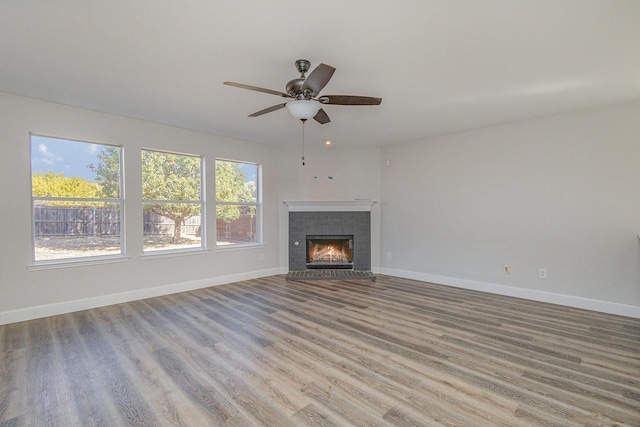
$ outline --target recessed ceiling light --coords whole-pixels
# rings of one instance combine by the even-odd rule
[[[333,140],[327,139],[324,142],[326,147],[327,146],[331,146],[333,142],[331,141]]]

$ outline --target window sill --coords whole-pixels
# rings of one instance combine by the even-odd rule
[[[118,256],[114,257],[101,257],[65,260],[60,260],[42,261],[32,264],[26,266],[29,271],[35,271],[55,269],[68,268],[82,267],[86,266],[108,264],[126,262],[130,260],[130,256]]]

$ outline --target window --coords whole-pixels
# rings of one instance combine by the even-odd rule
[[[33,220],[33,262],[65,260],[76,260],[80,258],[106,256],[122,256],[124,252],[122,218],[124,202],[122,188],[122,147],[41,136],[31,135],[32,216]]]
[[[261,238],[260,167],[255,164],[217,159],[215,168],[216,180],[216,233],[218,246],[245,244],[256,244],[261,242]]]
[[[146,150],[142,150],[142,184],[144,236],[143,251],[173,251],[189,249],[204,249],[204,217],[205,207],[203,178],[204,160],[199,156]]]

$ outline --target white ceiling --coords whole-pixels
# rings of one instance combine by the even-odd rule
[[[640,99],[640,0],[325,0],[312,2],[285,0],[74,0],[3,0],[0,4],[0,91],[274,145],[298,147],[302,126],[284,109],[252,119],[246,115],[284,101],[280,97],[222,85],[227,80],[284,91],[285,82],[299,76],[294,66],[295,59],[310,59],[312,68],[323,62],[338,69],[322,93],[383,97],[380,107],[324,106],[332,121],[324,126],[310,120],[305,127],[308,143],[329,138],[343,146],[392,144],[596,106]]]

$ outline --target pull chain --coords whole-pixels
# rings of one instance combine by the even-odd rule
[[[305,158],[304,154],[305,144],[305,126],[306,119],[301,119],[302,123],[302,158],[301,158],[303,167],[305,164]]]

